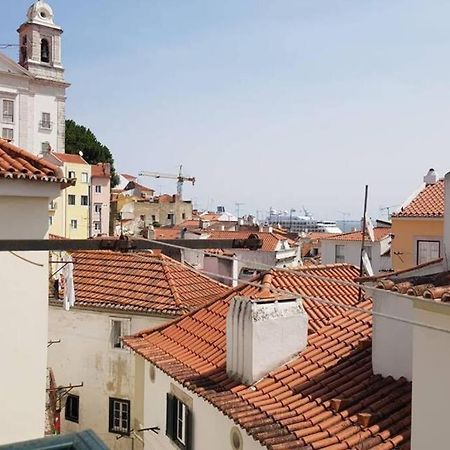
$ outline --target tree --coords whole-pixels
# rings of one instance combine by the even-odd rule
[[[114,165],[114,160],[111,152],[108,147],[99,142],[90,129],[78,124],[72,120],[66,120],[65,139],[65,149],[66,153],[77,154],[81,151],[83,154],[83,158],[90,164],[96,164],[101,162],[110,163],[111,169],[111,188],[117,185],[119,181],[118,175],[116,173]]]

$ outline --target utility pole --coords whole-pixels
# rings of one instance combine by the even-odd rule
[[[361,244],[360,257],[360,261],[359,276],[362,277],[363,275],[363,257],[365,242],[366,225],[367,215],[368,190],[368,185],[365,186],[364,207],[363,217],[362,236]],[[360,303],[362,295],[362,290],[360,286],[358,294],[358,300]]]

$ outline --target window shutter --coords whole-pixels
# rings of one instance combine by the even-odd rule
[[[175,423],[176,413],[175,408],[176,404],[174,396],[168,393],[166,395],[166,435],[173,440],[175,439]]]
[[[185,420],[186,418],[186,439],[185,450],[191,450],[192,448],[192,439],[193,435],[192,428],[192,413],[188,407],[186,407]]]

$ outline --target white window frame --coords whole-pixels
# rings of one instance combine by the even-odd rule
[[[186,445],[186,434],[187,412],[187,405],[178,398],[176,396],[176,425],[175,434],[177,441],[181,443],[182,445]]]
[[[67,204],[71,206],[76,205],[76,195],[74,194],[68,194],[67,200]]]
[[[89,206],[89,196],[87,195],[81,195],[80,198],[80,205],[83,206]],[[83,199],[87,200],[86,201],[86,203],[83,203]]]
[[[101,231],[101,226],[99,221],[95,221],[94,224],[94,230],[97,231]]]
[[[14,128],[4,127],[2,129],[2,138],[8,140],[13,141],[14,139]]]
[[[81,182],[83,183],[87,183],[89,182],[88,177],[88,172],[82,172],[81,175]]]
[[[76,172],[74,171],[68,171],[68,179],[69,177],[71,179],[76,178]]]
[[[111,348],[117,350],[127,350],[124,348],[123,341],[119,338],[130,334],[130,319],[123,318],[111,317],[110,320],[110,340]]]
[[[423,264],[428,262],[439,258],[441,254],[441,241],[434,239],[417,239],[416,244],[416,259],[417,265]],[[428,248],[425,250],[427,254],[421,255],[421,244],[429,244]],[[435,248],[434,249],[430,248],[432,243]],[[437,250],[436,248],[437,245]]]
[[[109,400],[109,432],[124,435],[129,435],[130,431],[131,415],[131,403],[129,400],[110,397]],[[119,423],[117,426],[115,423],[117,420]]]
[[[74,230],[78,229],[78,223],[77,219],[71,219],[70,225],[71,229],[75,229]]]
[[[94,206],[94,212],[100,214],[102,209],[102,204],[100,203],[95,203]]]
[[[51,118],[51,114],[47,112],[42,112],[41,115],[41,120],[40,125],[39,123],[41,129],[46,130],[51,130],[52,126]]]
[[[100,185],[95,185],[95,193],[100,193],[102,192],[102,188],[101,190],[102,186]]]
[[[345,245],[341,244],[336,244],[334,248],[335,258],[335,263],[345,263]],[[337,250],[339,249],[340,251]]]
[[[14,123],[14,100],[8,99],[3,99],[2,104],[2,121],[5,123]]]

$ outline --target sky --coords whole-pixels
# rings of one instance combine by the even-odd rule
[[[364,185],[369,184],[369,211],[372,218],[386,215],[380,208],[400,205],[418,186],[431,166],[442,176],[450,169],[450,51],[450,2],[435,0],[188,0],[51,0],[56,23],[63,27],[62,57],[70,87],[67,92],[67,117],[90,128],[113,153],[118,171],[135,174],[142,170],[176,173],[182,163],[185,174],[197,177],[195,186],[185,185],[184,198],[193,200],[196,207],[212,209],[221,204],[234,213],[239,202],[241,213],[265,214],[269,209],[302,211],[303,206],[318,219],[358,218],[362,216]],[[1,0],[2,21],[0,44],[17,42],[17,28],[24,20],[30,0]],[[175,182],[150,179],[141,179],[159,192],[175,193]],[[17,48],[5,52],[16,59]]]

